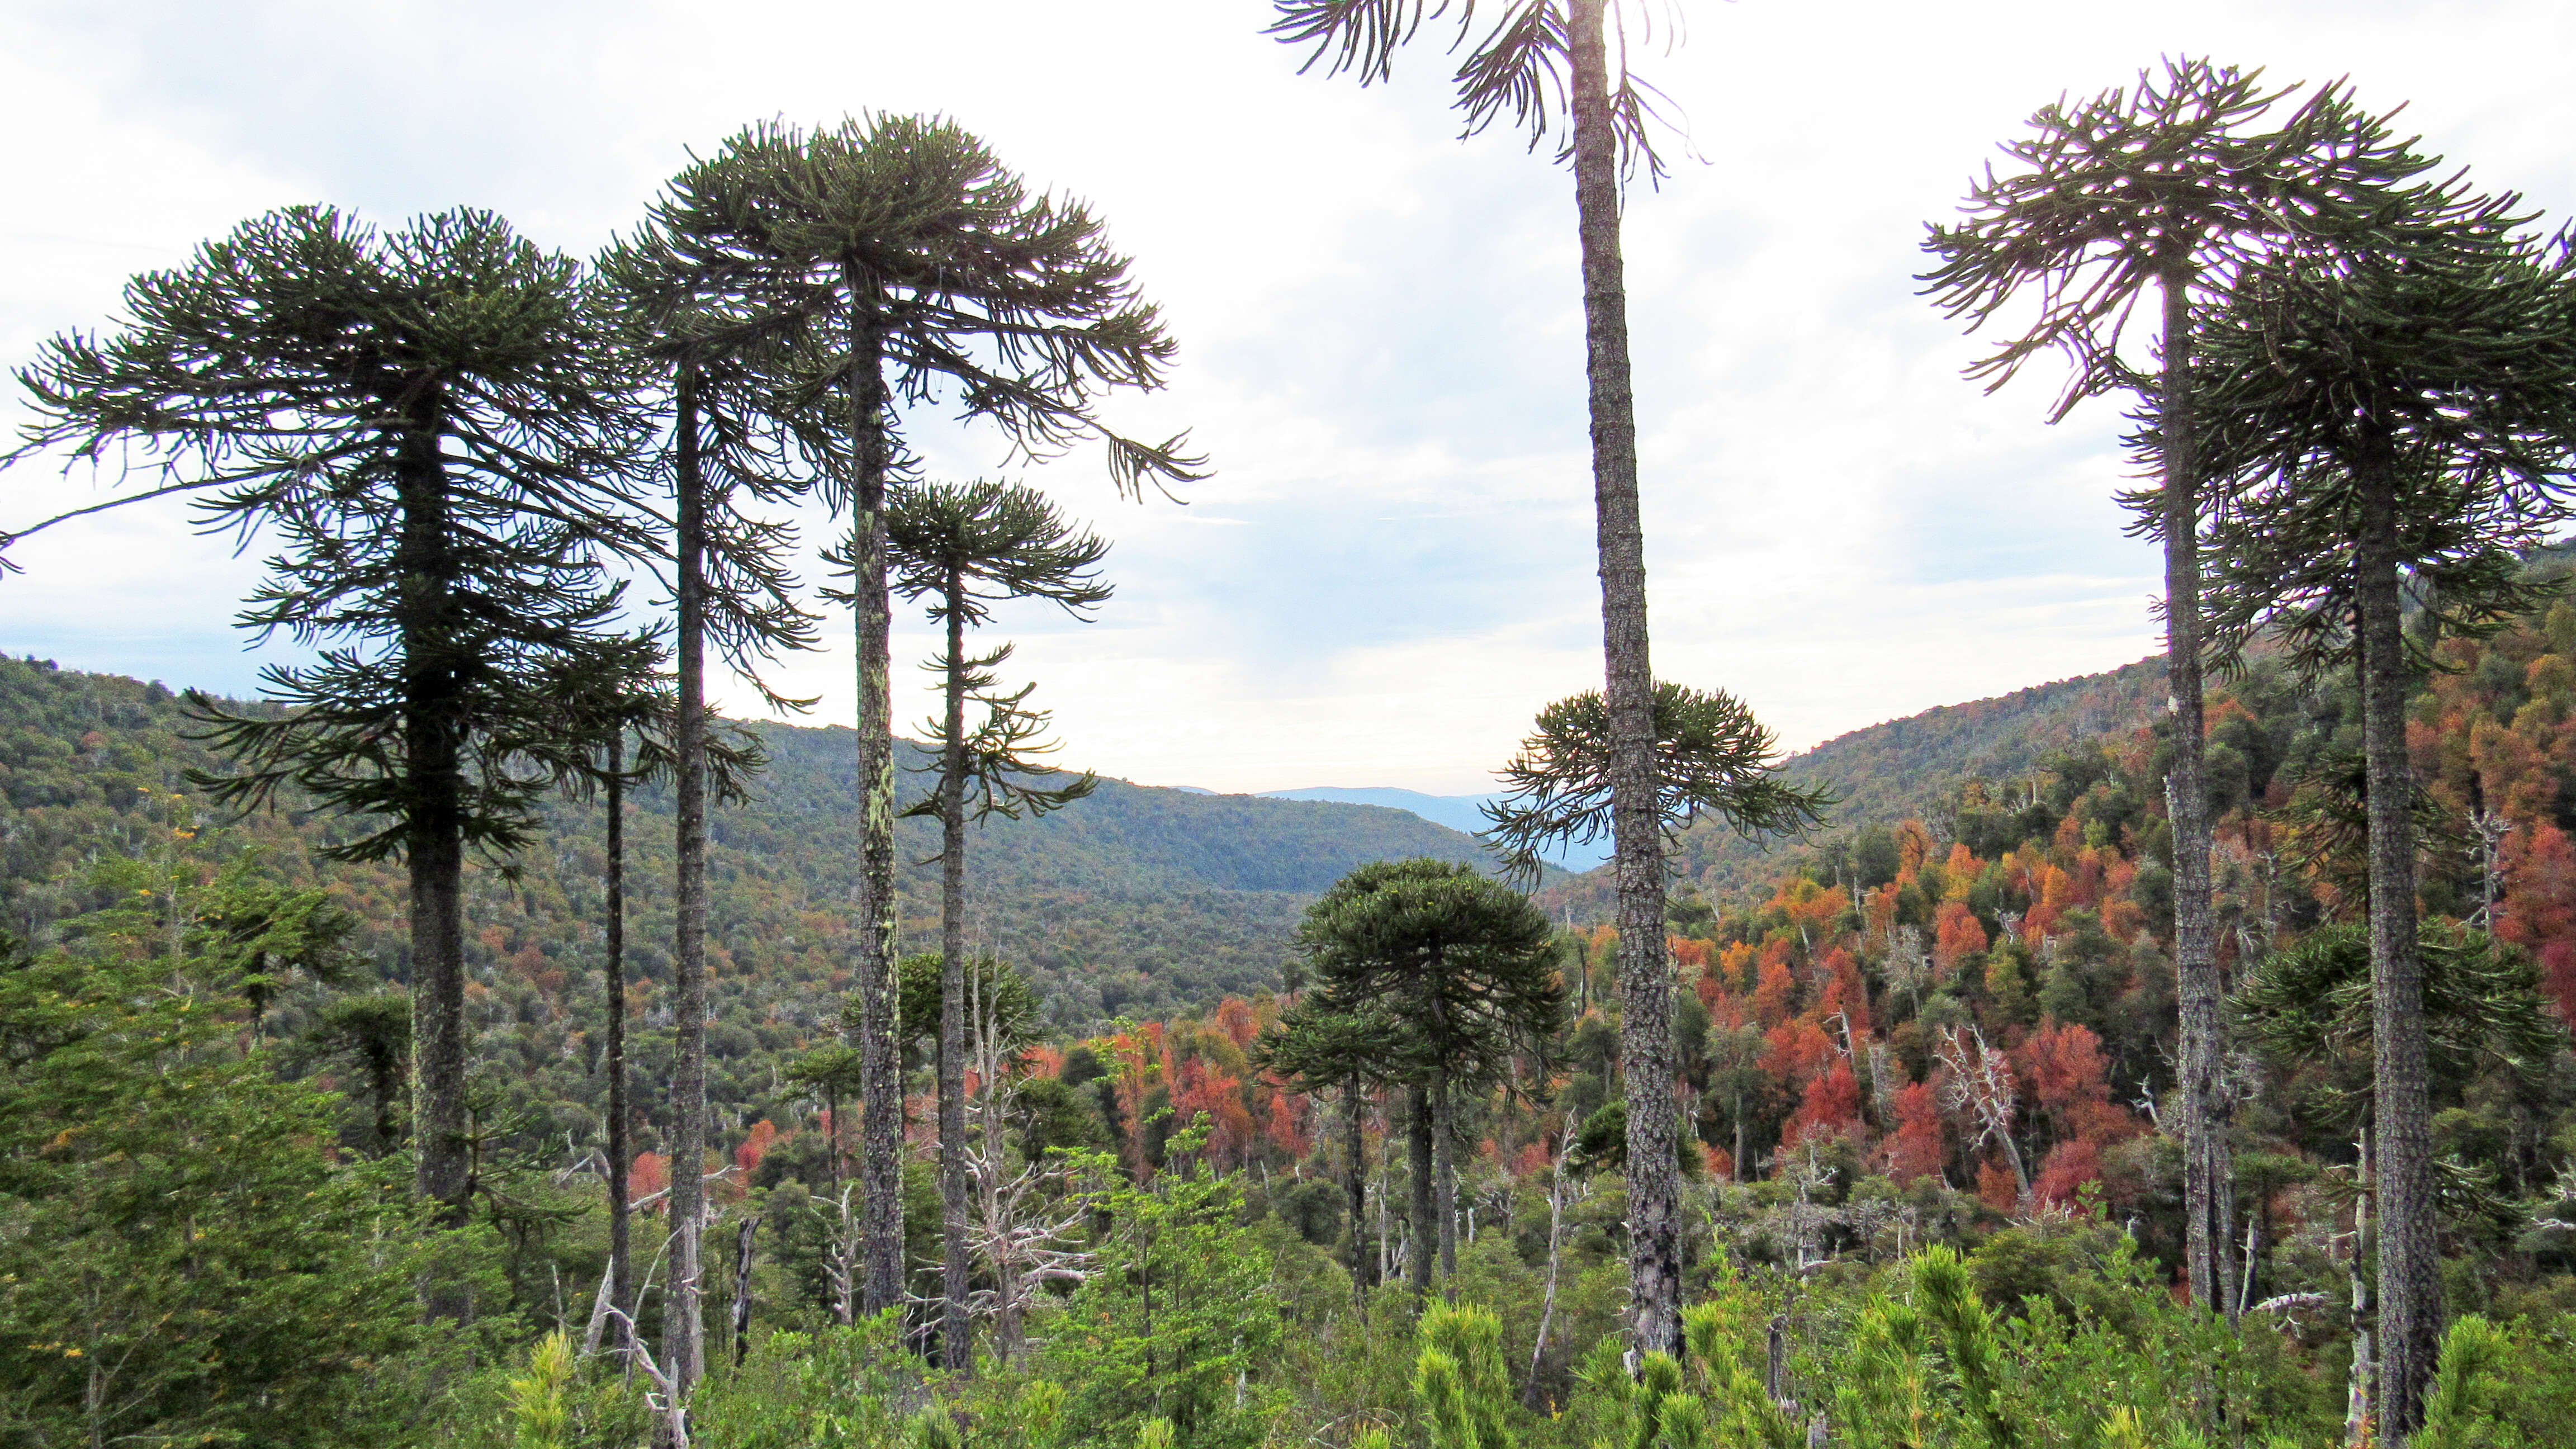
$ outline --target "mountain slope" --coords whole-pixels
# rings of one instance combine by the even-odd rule
[[[1371,859],[1416,855],[1481,862],[1485,851],[1471,837],[1394,809],[1169,790],[1105,779],[1094,795],[1039,821],[995,820],[974,833],[969,859],[975,935],[1035,970],[1058,1019],[1075,1024],[1122,1012],[1164,1012],[1275,984],[1303,906],[1344,872]],[[167,837],[187,769],[222,765],[189,739],[181,703],[161,686],[0,658],[0,908],[23,934],[95,904],[83,882],[83,862]],[[751,724],[772,758],[750,801],[711,810],[711,930],[720,956],[718,992],[747,1010],[804,1021],[829,1012],[850,966],[849,917],[857,849],[854,740],[848,729]],[[595,968],[602,813],[595,802],[561,801],[513,880],[479,871],[471,889],[468,928],[476,965],[585,972]],[[332,881],[369,924],[368,946],[389,975],[400,975],[401,880],[396,867],[316,865],[309,852],[351,828],[333,819],[257,816],[232,834],[263,844],[281,874]],[[645,980],[656,981],[667,963],[670,799],[651,788],[633,801],[634,952]],[[937,825],[924,818],[898,824],[903,949],[935,943]],[[926,789],[926,775],[906,775],[907,799]],[[919,767],[930,757],[908,746],[900,762]]]
[[[1481,806],[1502,798],[1501,794],[1438,796],[1394,787],[1310,787],[1293,790],[1264,792],[1265,798],[1347,803],[1398,809],[1464,833],[1477,834],[1489,828]],[[1608,841],[1562,848],[1548,858],[1554,863],[1575,871],[1588,870],[1610,859]]]
[[[2165,702],[2164,661],[2159,655],[2111,671],[2042,684],[1993,698],[1941,707],[1856,730],[1819,744],[1785,761],[1784,774],[1801,784],[1824,785],[1837,794],[1819,837],[1915,817],[1933,819],[1963,778],[1999,779],[2029,773],[2049,752],[2150,725]],[[1796,853],[1795,842],[1750,843],[1719,822],[1703,822],[1684,834],[1676,866],[1680,876],[1718,902],[1768,890]],[[1603,870],[1549,892],[1549,902],[1581,919],[1606,918],[1611,886]]]

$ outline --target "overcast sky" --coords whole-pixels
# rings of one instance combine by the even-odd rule
[[[1460,144],[1443,57],[1424,44],[1384,87],[1299,74],[1256,0],[779,3],[0,0],[0,358],[19,365],[53,332],[113,325],[119,284],[270,206],[328,201],[384,223],[454,205],[496,208],[541,243],[584,255],[633,222],[667,175],[754,118],[816,127],[865,110],[947,112],[1036,185],[1090,202],[1181,344],[1169,389],[1108,404],[1121,428],[1153,437],[1186,425],[1219,470],[1178,504],[1118,502],[1095,458],[1077,455],[1023,475],[1112,537],[1116,600],[1093,625],[1008,613],[1001,623],[1078,763],[1138,781],[1243,791],[1334,784],[1477,792],[1545,701],[1598,683],[1600,664],[1570,177],[1500,133]],[[2154,651],[2155,556],[2122,534],[2113,408],[2044,425],[2056,378],[2038,374],[1989,399],[1957,374],[1979,349],[1914,293],[1921,234],[2040,102],[2123,83],[2164,54],[2203,54],[2287,81],[2350,75],[2368,106],[2411,104],[2403,125],[2491,187],[2520,189],[2555,222],[2576,205],[2576,8],[2561,4],[1854,4],[1686,0],[1682,49],[1639,64],[1687,118],[1669,182],[1632,195],[1626,223],[1656,673],[1745,696],[1792,748],[1926,708],[2119,665]],[[31,540],[0,590],[0,650],[246,694],[259,662],[227,623],[259,569],[188,530],[184,511],[143,505]],[[0,476],[0,528],[104,495],[109,481],[27,465]],[[848,722],[853,698],[846,617],[826,628],[833,647],[777,671],[791,692],[821,694],[814,722]],[[907,420],[941,475],[995,475],[1003,446],[930,410]],[[918,627],[898,639],[898,663],[930,648]]]

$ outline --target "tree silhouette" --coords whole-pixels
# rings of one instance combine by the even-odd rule
[[[896,408],[951,396],[968,416],[998,425],[1017,456],[1044,457],[1096,439],[1104,448],[1112,481],[1124,495],[1204,475],[1182,437],[1146,444],[1109,430],[1095,411],[1096,395],[1116,387],[1158,388],[1174,348],[1154,308],[1141,301],[1097,220],[1081,205],[1034,195],[976,139],[946,119],[879,115],[810,134],[775,124],[751,127],[673,183],[707,263],[724,267],[747,302],[741,320],[773,334],[789,363],[775,381],[783,415],[832,460],[831,500],[849,513],[850,533],[834,561],[849,570],[857,638],[859,771],[863,810],[858,945],[859,1047],[869,1064],[861,1161],[867,1218],[866,1308],[872,1313],[901,1302],[900,1083],[892,1043],[895,788],[889,684],[888,487],[906,468]]]
[[[2202,567],[2197,537],[2203,476],[2190,384],[2194,291],[2224,287],[2248,250],[2320,227],[2358,225],[2378,196],[2425,166],[2390,139],[2384,122],[2357,110],[2341,82],[2318,87],[2273,130],[2255,128],[2296,87],[2265,89],[2255,73],[2187,58],[2167,61],[2164,74],[2072,106],[2053,102],[2032,115],[2029,135],[2003,146],[2017,169],[1999,178],[1990,165],[1955,226],[1931,226],[1925,245],[1942,263],[1921,278],[1946,313],[1979,328],[2027,290],[2039,293],[2038,318],[1968,370],[1998,389],[2041,351],[2065,353],[2073,372],[2050,417],[2059,422],[2083,399],[2119,389],[2147,398],[2160,441],[2158,485],[2132,497],[2166,545],[2167,668],[2173,715],[2168,808],[2175,839],[2174,912],[2182,1042],[2188,1274],[2195,1300],[2234,1315],[2242,1308],[2229,1296],[2233,1193],[2220,1069],[2224,1046],[2210,872],[2211,837],[2204,761]],[[2119,357],[2125,323],[2151,283],[2161,291],[2161,377],[2141,375]]]
[[[1013,599],[1043,599],[1080,618],[1112,594],[1094,572],[1109,547],[1093,533],[1075,531],[1043,496],[1023,486],[980,482],[968,484],[917,483],[898,492],[886,523],[894,590],[910,602],[926,600],[929,617],[944,628],[944,649],[929,665],[941,677],[944,712],[927,730],[939,750],[937,789],[905,814],[935,815],[941,822],[941,961],[937,1061],[943,1239],[942,1358],[948,1368],[964,1372],[973,1363],[966,1300],[970,1281],[968,1177],[965,1094],[967,983],[964,874],[969,787],[975,792],[971,818],[1039,816],[1091,793],[1097,778],[1087,773],[1062,787],[1037,786],[1026,777],[1057,774],[1035,760],[1055,746],[1037,744],[1047,716],[1024,705],[1034,685],[999,694],[992,670],[1010,655],[1009,644],[975,656],[966,652],[966,630],[989,623],[994,604]],[[970,734],[965,720],[969,698],[985,706],[986,720]]]
[[[234,716],[193,695],[210,739],[242,772],[204,783],[225,804],[267,806],[287,792],[375,825],[331,852],[340,859],[404,858],[410,873],[417,1184],[451,1227],[465,1222],[468,1188],[460,875],[469,849],[505,858],[531,838],[539,800],[588,747],[564,737],[543,680],[594,650],[619,597],[601,562],[604,547],[646,550],[624,491],[635,439],[618,378],[606,372],[576,263],[523,241],[490,212],[449,211],[383,234],[324,208],[291,208],[250,220],[176,269],[137,277],[125,291],[130,323],[113,338],[64,334],[21,374],[37,417],[17,458],[60,445],[91,461],[138,443],[166,481],[143,494],[193,492],[208,530],[274,531],[281,547],[241,624],[322,649],[315,663],[264,667],[263,686],[285,711]],[[459,1285],[430,1287],[433,1312],[461,1316],[470,1307]]]
[[[1603,0],[1505,0],[1489,26],[1477,27],[1473,0],[1455,6],[1458,26],[1450,47],[1467,51],[1454,76],[1469,135],[1503,120],[1527,134],[1534,149],[1556,132],[1555,160],[1573,169],[1584,304],[1589,412],[1602,599],[1608,755],[1627,1062],[1642,1106],[1631,1118],[1639,1161],[1670,1159],[1679,1132],[1671,1098],[1669,965],[1662,947],[1664,872],[1661,831],[1654,812],[1654,685],[1650,655],[1624,268],[1620,236],[1621,184],[1642,166],[1655,178],[1664,170],[1648,134],[1660,94],[1627,67],[1630,30],[1651,44],[1659,7],[1628,9]],[[1423,22],[1452,12],[1444,0],[1277,0],[1273,35],[1312,48],[1307,65],[1357,73],[1363,85],[1389,78],[1396,51],[1415,37]],[[1655,1172],[1630,1183],[1632,1312],[1639,1351],[1681,1352],[1681,1228],[1677,1181]]]

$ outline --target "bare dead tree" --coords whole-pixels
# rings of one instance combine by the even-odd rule
[[[2014,1175],[2019,1199],[2027,1201],[2033,1186],[2012,1131],[2018,1105],[2017,1085],[2009,1063],[1986,1042],[1980,1027],[1971,1024],[1964,1036],[1958,1028],[1946,1028],[1937,1039],[1936,1057],[1950,1072],[1942,1091],[1943,1105],[1952,1111],[1969,1110],[1978,1125],[1978,1143],[1990,1140],[1999,1144]]]

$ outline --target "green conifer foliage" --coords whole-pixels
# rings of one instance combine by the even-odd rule
[[[1490,1310],[1479,1306],[1435,1305],[1424,1314],[1417,1331],[1421,1346],[1414,1383],[1416,1399],[1427,1419],[1432,1449],[1514,1449],[1515,1439],[1508,1424],[1514,1395],[1501,1350],[1501,1320]]]
[[[735,325],[773,338],[786,361],[771,382],[781,415],[831,463],[828,488],[851,527],[834,561],[849,570],[857,639],[859,776],[862,783],[861,917],[855,976],[862,1010],[858,1045],[868,1065],[862,1169],[868,1228],[865,1304],[872,1313],[901,1301],[900,1080],[892,1045],[896,794],[889,673],[889,489],[908,468],[898,409],[948,394],[968,417],[998,425],[1017,457],[1044,458],[1094,440],[1103,447],[1112,481],[1124,494],[1204,476],[1182,437],[1146,444],[1110,430],[1096,412],[1097,395],[1117,387],[1159,388],[1174,349],[1154,308],[1142,301],[1097,220],[1081,205],[1035,195],[977,139],[947,119],[880,115],[810,134],[778,125],[753,126],[674,180],[660,222],[691,241],[697,265],[726,277]]]
[[[240,768],[202,783],[228,805],[267,805],[288,792],[367,822],[367,832],[332,849],[342,859],[404,858],[411,874],[418,1189],[461,1223],[471,1180],[467,1161],[460,875],[468,849],[505,857],[530,839],[551,781],[583,768],[587,742],[566,739],[550,685],[593,653],[619,596],[604,567],[604,547],[646,548],[622,490],[634,442],[621,381],[606,370],[577,263],[527,243],[490,212],[443,212],[382,233],[328,209],[304,207],[253,218],[176,269],[137,277],[126,290],[127,325],[112,336],[63,334],[22,375],[38,418],[17,458],[57,447],[94,461],[137,446],[171,491],[195,494],[206,527],[272,538],[271,574],[240,619],[246,629],[322,648],[315,663],[268,666],[262,678],[284,712],[236,716],[198,699],[210,737]],[[440,1312],[464,1312],[462,1299],[439,1298]]]

